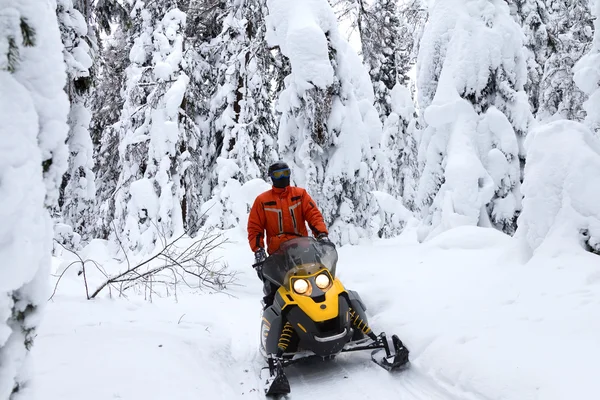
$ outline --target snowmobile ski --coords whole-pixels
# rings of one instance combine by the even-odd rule
[[[389,371],[397,370],[408,365],[409,361],[409,352],[400,339],[395,335],[392,336],[391,343],[384,333],[382,333],[379,338],[383,344],[383,348],[374,350],[371,355],[372,361],[383,368]]]
[[[266,379],[264,391],[266,396],[277,396],[289,394],[291,390],[289,382],[284,372],[282,363],[280,358],[271,355],[268,359],[269,378]]]

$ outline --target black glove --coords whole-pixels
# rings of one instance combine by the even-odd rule
[[[334,246],[333,242],[331,241],[326,233],[321,233],[317,236],[317,240],[325,244],[329,245]]]
[[[259,248],[254,254],[255,254],[255,264],[261,264],[266,260],[267,256],[265,251],[263,248]]]
[[[254,268],[259,278],[260,279],[264,281],[264,279],[262,271],[262,266],[267,257],[265,250],[263,248],[259,248],[259,250],[255,252],[255,263],[253,264],[253,268]]]

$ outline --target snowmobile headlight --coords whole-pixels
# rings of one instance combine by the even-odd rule
[[[309,289],[309,282],[305,279],[296,279],[293,283],[293,288],[295,292],[302,295],[307,293]]]
[[[321,273],[323,274],[319,274],[315,279],[315,282],[317,287],[323,290],[327,288],[330,285],[331,281],[329,277],[326,273]]]

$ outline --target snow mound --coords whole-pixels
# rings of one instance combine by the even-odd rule
[[[579,242],[587,249],[600,253],[600,141],[595,138],[590,130],[580,123],[568,121],[557,121],[533,130],[526,142],[527,158],[523,188],[523,211],[519,218],[518,236],[523,239],[532,251],[544,246],[549,249],[562,247],[566,244]]]
[[[512,241],[511,237],[493,228],[484,228],[473,226],[462,226],[446,231],[433,238],[424,244],[429,248],[433,248],[450,250],[451,249],[459,249],[472,250],[493,248],[501,244],[509,245]]]

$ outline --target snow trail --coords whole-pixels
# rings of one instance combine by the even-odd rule
[[[563,256],[538,257],[524,264],[515,240],[492,229],[462,227],[447,232],[420,246],[409,233],[399,238],[341,248],[338,275],[347,288],[357,290],[365,302],[372,329],[398,335],[411,351],[411,369],[391,374],[371,362],[369,352],[343,354],[330,361],[308,361],[289,367],[288,374],[292,390],[289,399],[302,400],[326,393],[336,399],[476,400],[499,399],[596,399],[600,393],[600,382],[593,378],[595,361],[600,357],[600,343],[594,334],[600,329],[600,274],[597,270],[597,256],[574,251]],[[177,303],[173,298],[157,299],[151,304],[139,298],[87,301],[72,289],[76,276],[67,276],[63,289],[50,305],[34,349],[38,392],[47,400],[81,398],[89,400],[120,399],[262,399],[260,372],[265,365],[258,350],[261,285],[247,263],[253,258],[242,235],[233,235],[234,242],[222,251],[232,269],[240,272],[239,286],[230,287],[230,294],[179,294]],[[548,352],[563,342],[570,351]]]

